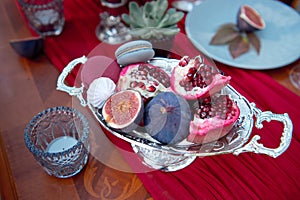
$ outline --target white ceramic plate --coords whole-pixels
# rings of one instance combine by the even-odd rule
[[[192,43],[200,50],[207,53],[212,58],[222,63],[232,66],[247,69],[255,69],[259,70],[266,69],[271,69],[281,67],[291,63],[300,57],[300,15],[290,7],[278,1],[272,0],[232,0],[228,1],[220,0],[207,0],[197,6],[187,15],[185,28],[188,36]],[[215,46],[208,44],[220,25],[227,23],[236,23],[237,13],[241,5],[248,4],[249,5],[257,10],[265,21],[266,27],[264,30],[256,32],[261,41],[261,51],[259,56],[252,47],[249,52],[248,52],[235,59],[232,58],[228,49],[228,45]]]

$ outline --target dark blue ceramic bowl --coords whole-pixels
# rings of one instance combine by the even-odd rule
[[[21,56],[28,58],[33,58],[40,54],[43,48],[43,38],[41,37],[31,37],[29,38],[22,39],[16,40],[11,40],[10,43],[11,46],[15,51],[17,53]]]

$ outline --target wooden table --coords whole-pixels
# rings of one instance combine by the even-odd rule
[[[48,60],[46,56],[42,55],[33,60],[28,60],[17,55],[12,49],[9,44],[10,39],[18,39],[30,36],[30,35],[19,13],[14,1],[10,0],[0,0],[0,57],[1,63],[0,72],[0,106],[0,190],[2,199],[117,199],[152,199],[135,174],[125,170],[121,171],[112,168],[101,162],[93,156],[90,156],[89,162],[82,172],[72,178],[66,179],[58,179],[47,175],[41,167],[36,162],[24,145],[23,136],[23,132],[26,125],[35,114],[49,107],[62,106],[73,106],[77,103],[67,94],[56,90],[56,81],[59,73]],[[300,91],[293,87],[289,80],[288,75],[290,68],[296,65],[300,65],[300,60],[286,67],[272,70],[267,70],[264,72],[270,75],[281,84],[300,96]],[[118,153],[112,152],[107,159],[114,158]],[[117,165],[126,165],[122,160]],[[98,122],[91,122],[93,127]]]
[[[88,164],[80,174],[68,179],[58,179],[47,175],[43,169],[37,164],[32,156],[24,145],[23,136],[24,128],[34,115],[43,110],[49,107],[53,107],[62,105],[67,106],[72,106],[72,99],[68,94],[56,90],[56,83],[59,73],[48,60],[46,56],[42,55],[33,60],[28,60],[17,55],[12,49],[9,44],[10,39],[18,39],[31,36],[30,35],[16,6],[14,1],[10,0],[0,0],[0,58],[2,65],[0,69],[1,98],[0,103],[2,105],[0,109],[1,116],[0,123],[0,186],[2,199],[97,199],[148,199],[151,197],[143,187],[141,182],[134,173],[122,172],[106,166],[90,155]]]

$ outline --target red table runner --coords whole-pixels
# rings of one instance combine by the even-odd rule
[[[182,170],[170,173],[166,173],[159,171],[137,174],[148,191],[152,195],[154,199],[202,199],[297,199],[300,195],[300,160],[298,154],[300,150],[300,126],[298,125],[300,113],[298,106],[300,101],[300,97],[291,92],[276,82],[271,77],[260,71],[252,70],[247,70],[231,67],[220,63],[216,63],[219,69],[232,77],[231,85],[251,102],[255,102],[258,108],[264,111],[269,110],[275,113],[288,113],[294,124],[293,138],[290,146],[284,154],[275,159],[265,155],[259,155],[252,153],[246,153],[235,156],[230,154],[214,156],[210,157],[198,158],[190,165]],[[97,46],[100,42],[95,35],[95,29],[100,21],[99,15],[104,9],[100,4],[100,0],[64,0],[66,23],[62,34],[55,37],[46,37],[45,42],[44,51],[56,68],[60,71],[72,60],[83,55],[88,55],[93,48]],[[261,135],[261,141],[266,146],[274,148],[278,146],[282,130],[281,124],[272,121],[270,124],[264,124],[265,128],[261,130],[254,129],[253,132]],[[191,56],[197,55],[199,53],[186,38],[175,37],[175,41],[174,48],[179,49]],[[73,83],[76,76],[73,72],[73,76],[69,76],[69,82]],[[184,33],[184,18],[180,24],[181,32]],[[120,12],[127,11],[125,5]]]

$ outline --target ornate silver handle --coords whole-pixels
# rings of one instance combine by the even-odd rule
[[[74,68],[77,64],[83,64],[87,61],[87,57],[86,56],[82,56],[82,57],[74,59],[64,68],[62,72],[59,76],[57,82],[57,90],[63,91],[68,93],[68,94],[72,96],[76,96],[80,101],[81,105],[85,107],[87,105],[85,100],[82,95],[84,87],[83,84],[79,88],[77,87],[72,87],[68,86],[65,84],[65,80],[68,75]]]
[[[254,136],[253,137],[249,143],[242,147],[237,149],[233,152],[234,155],[238,155],[241,153],[248,152],[252,152],[261,154],[265,154],[274,158],[278,157],[280,155],[285,151],[286,151],[290,144],[292,137],[293,126],[292,122],[287,113],[281,114],[275,114],[269,111],[262,112],[260,109],[258,109],[254,103],[251,103],[251,106],[257,119],[256,120],[255,126],[260,129],[264,127],[263,126],[262,122],[265,121],[270,122],[271,120],[275,120],[283,123],[284,126],[281,138],[280,145],[276,148],[275,149],[264,147],[263,144],[257,142],[260,138],[259,134]]]

